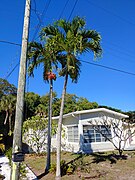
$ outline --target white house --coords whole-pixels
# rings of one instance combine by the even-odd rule
[[[134,126],[132,126],[128,124],[123,122],[122,120],[128,118],[128,116],[124,114],[120,113],[104,108],[97,108],[99,109],[94,109],[79,111],[74,112],[63,115],[63,120],[62,125],[63,129],[62,142],[62,149],[66,151],[77,152],[82,152],[87,153],[105,151],[113,150],[120,145],[121,146],[120,148],[126,149],[130,149],[134,147],[135,147],[135,138],[134,134],[133,134],[135,130]],[[52,144],[53,148],[55,148],[57,144],[57,135],[54,137],[52,137]],[[59,117],[53,117],[53,121],[58,121]],[[110,138],[112,142],[109,141]]]

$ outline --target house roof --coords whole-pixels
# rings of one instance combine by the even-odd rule
[[[71,116],[85,114],[90,113],[103,112],[107,113],[112,114],[121,118],[129,118],[129,116],[122,113],[116,112],[115,111],[104,108],[99,108],[95,109],[91,109],[87,110],[77,111],[71,113],[65,114],[64,113],[63,118],[66,118]],[[58,119],[59,117],[58,115],[57,117],[53,117],[52,119]]]

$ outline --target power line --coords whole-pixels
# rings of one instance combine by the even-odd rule
[[[77,4],[78,0],[76,0],[71,12],[69,16],[68,21],[69,21],[72,15],[75,8]]]
[[[135,73],[129,72],[122,70],[107,66],[94,63],[89,62],[84,60],[79,60],[82,62],[92,65],[96,66],[110,70],[116,71],[122,73],[135,76]],[[19,63],[17,63],[13,69],[11,71],[5,78],[6,79],[10,76],[19,65]]]
[[[9,77],[15,70],[19,65],[21,63],[17,63],[14,67],[10,72],[4,79],[8,79]]]
[[[102,7],[94,3],[93,4],[93,0],[92,2],[89,0],[87,0],[87,2],[96,7],[99,8],[105,12],[109,14],[112,14],[114,16],[127,23],[135,26],[135,23],[132,22],[114,13],[110,11],[109,10]]]
[[[68,3],[70,1],[68,0],[67,0],[61,13],[58,19],[60,19],[62,16]]]
[[[82,62],[96,66],[104,68],[115,71],[123,73],[130,75],[131,75],[135,76],[135,73],[133,73],[122,70],[111,67],[98,64],[89,62],[88,61],[80,60]]]
[[[48,5],[47,3],[42,13],[39,24],[37,25],[37,29],[36,29],[32,39],[33,42],[41,26],[41,23],[44,16],[51,2],[51,0],[49,0]],[[36,3],[36,2],[35,1],[35,3]]]
[[[13,45],[20,46],[21,48],[21,44],[16,43],[4,40],[0,40],[1,43],[4,43]]]

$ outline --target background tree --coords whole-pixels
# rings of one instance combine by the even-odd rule
[[[16,96],[11,94],[7,95],[3,95],[0,101],[0,111],[4,111],[5,112],[5,116],[4,125],[8,124],[9,126],[9,130],[7,131],[9,131],[9,135],[11,135],[13,129],[12,118],[12,117],[15,112]],[[8,123],[7,122],[8,119]]]
[[[14,124],[15,106],[16,100],[16,96],[17,88],[12,84],[11,84],[5,79],[0,78],[0,133],[2,137],[3,147],[5,147],[6,150],[10,147],[12,146],[12,135]]]
[[[10,95],[8,94],[16,95],[17,93],[17,89],[14,85],[9,83],[7,80],[0,78],[0,98],[4,95]]]
[[[34,115],[37,107],[40,103],[40,96],[39,95],[34,93],[35,92],[27,92],[25,95],[25,109],[24,107],[25,113],[25,119],[26,119]]]
[[[42,152],[46,151],[47,144],[46,139],[47,141],[48,124],[48,119],[44,118],[44,116],[40,115],[35,115],[30,118],[23,123],[23,138],[25,143],[29,143],[28,144],[33,151],[34,151],[38,154]],[[56,132],[57,126],[53,121],[52,126],[52,134],[53,136]]]
[[[64,111],[63,114],[65,114],[76,111],[77,109],[77,101],[78,97],[74,94],[66,94],[65,97],[64,107]]]
[[[17,88],[12,84],[10,84],[7,80],[0,78],[0,133],[4,135],[3,137],[5,140],[5,144],[9,146],[11,141],[12,143],[11,137],[7,136],[10,134],[11,136],[11,131],[13,130],[14,120],[15,107],[16,99]],[[9,143],[8,138],[9,140],[10,138],[10,142]]]
[[[125,113],[129,116],[128,122],[132,123],[131,124],[135,123],[135,111],[129,111]]]
[[[82,110],[86,110],[91,109],[98,108],[98,104],[95,102],[89,102],[86,98],[80,97],[79,96],[77,103],[77,109],[78,111]]]
[[[100,45],[101,36],[94,30],[86,30],[85,27],[85,20],[79,17],[75,17],[71,22],[61,19],[54,23],[54,25],[50,25],[42,29],[42,36],[47,36],[47,46],[49,46],[51,50],[53,50],[57,48],[59,49],[59,54],[61,54],[61,60],[59,57],[59,61],[61,65],[61,69],[59,73],[59,74],[65,78],[62,95],[60,113],[58,125],[57,144],[57,162],[56,179],[61,179],[60,167],[60,163],[61,155],[60,157],[61,145],[61,138],[62,122],[64,107],[64,102],[66,91],[68,79],[69,76],[73,82],[77,83],[79,75],[80,75],[80,69],[81,63],[78,58],[79,56],[80,55],[86,52],[93,52],[95,56],[96,57],[100,56],[102,51]]]

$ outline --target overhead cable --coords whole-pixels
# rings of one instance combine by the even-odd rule
[[[13,45],[20,46],[21,48],[21,44],[16,43],[4,40],[0,40],[0,43],[4,43]]]
[[[75,3],[69,16],[68,21],[69,21],[72,15],[75,8],[77,4],[78,0],[75,0]]]
[[[122,70],[111,67],[98,64],[89,62],[88,61],[80,60],[82,62],[96,66],[104,68],[115,71],[127,74],[135,76],[135,73],[133,73]]]

